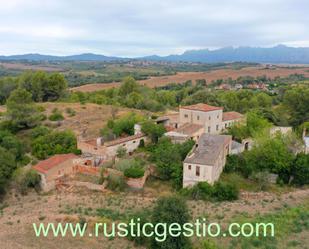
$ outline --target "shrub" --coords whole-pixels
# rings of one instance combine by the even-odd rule
[[[292,169],[293,180],[293,184],[300,185],[309,184],[309,155],[307,154],[299,153],[301,154],[298,154],[293,164]]]
[[[48,135],[46,134],[50,133],[50,129],[48,127],[44,126],[39,126],[35,127],[33,130],[32,128],[31,134],[31,138],[34,139],[35,139],[41,136]]]
[[[113,173],[110,173],[107,178],[108,183],[107,186],[110,189],[116,191],[123,191],[126,185],[124,177],[122,175],[118,175]]]
[[[213,190],[211,185],[206,182],[200,182],[196,185],[196,189],[193,193],[195,199],[204,199],[204,200],[208,199],[212,196]]]
[[[19,168],[14,172],[14,176],[15,182],[17,188],[20,192],[22,194],[26,194],[28,189],[29,188],[33,188],[37,190],[39,189],[40,183],[40,175],[34,170],[25,170],[21,168]]]
[[[78,153],[77,146],[77,141],[75,136],[73,132],[69,131],[54,131],[44,136],[40,136],[33,141],[32,144],[32,154],[38,158],[39,159],[45,159],[49,156],[55,155],[55,154]]]
[[[60,121],[64,120],[64,119],[63,115],[59,112],[56,112],[54,113],[49,116],[49,120],[52,121]]]
[[[116,155],[118,158],[123,158],[126,154],[127,151],[126,148],[120,146],[117,148]]]
[[[66,113],[71,117],[75,116],[76,114],[75,110],[74,110],[71,108],[66,108]]]
[[[239,191],[236,186],[228,183],[222,182],[216,182],[213,187],[212,197],[216,200],[221,201],[229,201],[238,199]]]
[[[125,170],[124,173],[125,176],[131,178],[139,178],[144,176],[145,171],[142,167],[138,166],[134,166],[132,167],[131,167]]]

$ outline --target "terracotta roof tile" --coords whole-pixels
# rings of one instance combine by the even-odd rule
[[[222,116],[223,121],[234,120],[239,119],[244,117],[243,115],[237,112],[231,111],[233,112],[223,112],[223,118]]]
[[[55,155],[45,160],[41,161],[32,168],[42,173],[46,173],[51,169],[68,160],[78,158],[78,156],[74,154],[70,153],[71,154],[63,154]]]
[[[218,107],[205,104],[201,103],[197,104],[188,106],[182,106],[179,108],[184,109],[193,110],[205,112],[219,110],[223,110],[223,107]]]

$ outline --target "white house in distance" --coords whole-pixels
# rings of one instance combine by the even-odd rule
[[[211,184],[218,180],[222,172],[226,162],[226,157],[231,151],[232,137],[228,135],[213,135],[204,133],[199,139],[198,142],[194,148],[187,156],[184,161],[183,166],[183,187],[188,187],[193,185],[199,182],[207,182]]]

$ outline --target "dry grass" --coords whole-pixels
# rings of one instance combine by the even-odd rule
[[[56,239],[51,237],[45,238],[44,237],[36,238],[32,228],[32,223],[46,222],[78,222],[78,218],[81,214],[85,217],[88,223],[98,222],[102,222],[102,218],[95,216],[95,209],[100,208],[111,210],[116,213],[123,214],[130,212],[135,212],[152,206],[156,199],[163,194],[161,192],[163,185],[167,194],[169,187],[162,183],[153,181],[149,183],[145,190],[136,192],[130,191],[123,193],[105,193],[90,191],[83,188],[76,188],[70,193],[58,192],[53,192],[43,195],[39,195],[34,192],[30,193],[26,196],[22,196],[16,195],[12,189],[3,202],[8,203],[8,207],[4,208],[2,217],[0,214],[0,248],[4,248],[8,249],[15,248],[97,248],[138,248],[126,239],[119,239],[109,240],[105,238],[91,238],[87,237],[83,238],[78,237],[74,238],[69,237]],[[239,200],[234,202],[212,203],[201,201],[190,201],[188,204],[193,218],[204,217],[213,222],[215,221],[224,224],[231,222],[235,216],[242,214],[250,217],[258,214],[266,214],[270,212],[274,212],[286,206],[295,206],[309,200],[309,190],[305,189],[279,195],[269,193],[260,195],[260,198],[248,198]],[[85,210],[92,210],[87,213],[85,215]]]
[[[46,103],[40,103],[39,105],[44,107],[46,109],[44,113],[48,116],[52,113],[52,110],[56,108],[61,111],[65,119],[59,122],[52,122],[60,125],[55,129],[61,130],[70,129],[74,131],[77,136],[83,134],[85,138],[94,138],[99,136],[100,129],[104,127],[108,120],[112,118],[112,114],[116,109],[116,117],[123,116],[131,111],[138,112],[137,110],[132,110],[128,108],[116,107],[105,105],[100,105],[89,103],[85,104],[75,103],[53,103],[50,102]],[[75,115],[71,116],[65,111],[69,108],[75,111]],[[49,123],[51,122],[47,121]]]
[[[249,67],[243,68],[239,70],[229,69],[225,69],[215,70],[207,72],[181,72],[174,75],[168,76],[152,77],[146,80],[138,81],[143,85],[151,87],[163,86],[172,83],[182,83],[192,79],[193,84],[197,79],[205,79],[209,84],[212,80],[223,79],[227,79],[229,78],[236,79],[241,76],[250,76],[254,77],[261,76],[265,75],[270,78],[274,78],[277,76],[286,77],[292,74],[298,73],[299,74],[303,74],[309,77],[308,67],[306,68],[301,67],[297,68],[279,67],[272,69],[265,69],[262,65],[257,67]],[[90,92],[102,90],[120,86],[120,83],[114,83],[102,84],[98,83],[96,84],[89,84],[77,87],[71,88],[72,91]]]

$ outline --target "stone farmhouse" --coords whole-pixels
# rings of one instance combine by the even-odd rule
[[[228,135],[215,135],[204,133],[199,139],[197,143],[191,152],[187,156],[184,161],[183,166],[183,187],[188,187],[193,185],[199,182],[207,182],[211,184],[218,180],[222,172],[226,162],[226,157],[231,151],[232,137]]]
[[[130,154],[134,152],[138,148],[142,141],[146,142],[147,138],[145,134],[140,131],[140,126],[135,124],[135,134],[131,136],[122,137],[111,141],[104,142],[104,138],[100,137],[96,139],[88,140],[84,140],[81,138],[78,139],[77,147],[81,150],[83,154],[91,156],[95,158],[98,166],[101,162],[109,160],[114,159],[116,155],[119,148],[125,148],[126,152]]]
[[[37,171],[41,177],[41,187],[43,191],[48,191],[55,188],[55,187],[60,179],[65,176],[75,174],[76,170],[75,164],[74,160],[79,158],[77,155],[73,154],[63,154],[59,155],[56,155],[49,158],[45,160],[41,161],[32,168]]]

